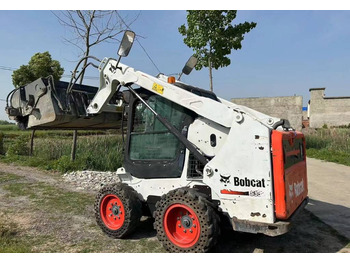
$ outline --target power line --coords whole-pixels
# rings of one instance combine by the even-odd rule
[[[0,64],[0,70],[13,71],[17,70],[19,68],[14,68],[5,66],[1,66]],[[99,79],[99,77],[91,76],[84,76],[85,79],[89,79],[91,80],[95,79]],[[69,78],[71,78],[71,75],[62,75],[62,77]]]
[[[135,40],[136,40],[151,62],[155,67],[158,71],[158,73],[162,73],[161,72],[153,60],[147,52],[145,48],[144,48],[136,36]],[[127,24],[124,20],[119,14],[117,11],[117,14],[119,18],[130,31],[131,29],[129,25],[127,25]]]
[[[17,69],[15,68],[3,66],[0,66],[0,69],[2,70],[13,71]]]
[[[91,76],[84,76],[84,79],[96,80],[97,79],[98,81],[99,77]],[[62,75],[62,77],[66,78],[70,78],[73,76],[69,75]]]

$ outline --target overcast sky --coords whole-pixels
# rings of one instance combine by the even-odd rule
[[[326,87],[326,96],[350,96],[350,11],[261,11],[248,10],[239,12],[234,24],[246,21],[257,23],[257,27],[245,36],[241,50],[233,50],[230,56],[231,66],[213,71],[214,91],[220,97],[227,99],[239,97],[303,96],[304,106],[309,101],[309,88]],[[72,36],[69,30],[61,26],[51,11],[12,11],[0,10],[0,115],[1,120],[8,120],[4,112],[6,95],[13,89],[10,69],[17,68],[27,63],[35,53],[49,51],[53,59],[59,60],[65,71],[66,76],[74,69],[79,52],[77,48],[64,42],[63,38]],[[150,74],[155,75],[159,73],[172,74],[180,72],[184,64],[193,52],[183,42],[183,38],[178,31],[178,27],[186,22],[186,11],[182,10],[132,11],[120,11],[120,14],[130,20],[136,17],[138,18],[130,27],[140,36],[139,40],[143,48],[136,42],[128,57],[123,59],[123,63]],[[209,88],[208,69],[204,68],[200,71],[193,71],[190,76],[183,76],[182,81],[205,89]],[[107,57],[116,57],[116,51],[119,44],[103,44],[92,49],[92,54],[100,58]],[[98,79],[89,79],[85,84],[98,85]],[[98,71],[90,70],[88,76],[98,77]],[[65,81],[69,81],[68,77],[63,79]]]

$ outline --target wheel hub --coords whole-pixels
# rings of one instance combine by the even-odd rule
[[[184,228],[188,229],[192,227],[193,223],[192,224],[192,219],[187,215],[183,216],[181,218],[181,224]]]
[[[114,216],[118,216],[120,213],[120,207],[114,204],[113,204],[112,208],[112,212]]]

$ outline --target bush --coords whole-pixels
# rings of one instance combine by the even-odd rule
[[[20,155],[24,156],[25,155],[29,155],[29,144],[28,146],[29,140],[29,136],[25,135],[21,135],[16,138],[14,142],[10,145],[9,146],[7,151],[7,155],[12,156],[16,155]]]
[[[71,154],[72,142],[71,137],[64,135],[60,136],[56,135],[35,136],[34,145],[33,156],[29,157],[29,141],[30,133],[19,135],[10,138],[6,133],[7,142],[7,152],[6,157],[2,157],[1,161],[8,162],[15,162],[21,165],[34,166],[48,170],[52,169],[62,172],[77,170],[114,171],[123,165],[123,145],[120,135],[108,135],[88,134],[84,132],[81,136],[78,136],[77,144],[76,157],[76,161],[71,161]]]
[[[52,168],[59,171],[64,173],[70,171],[80,170],[84,170],[84,160],[80,158],[81,159],[76,159],[75,161],[71,161],[70,156],[65,155],[61,157],[53,163]]]
[[[5,154],[4,145],[4,135],[1,131],[0,134],[0,155],[4,155]]]
[[[304,132],[306,140],[307,156],[325,160],[328,161],[340,163],[347,165],[350,165],[350,129],[338,128],[331,128],[327,129],[321,128],[323,129],[312,130],[314,129],[305,130]]]

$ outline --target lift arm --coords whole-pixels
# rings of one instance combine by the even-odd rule
[[[281,119],[274,118],[243,106],[240,106],[230,102],[220,99],[221,103],[205,97],[197,95],[165,81],[140,71],[137,71],[133,68],[123,64],[112,58],[105,58],[100,65],[100,87],[97,93],[87,109],[87,114],[98,114],[106,111],[111,112],[116,108],[108,103],[111,96],[123,86],[134,84],[146,89],[196,113],[227,128],[231,128],[233,121],[240,123],[244,118],[244,113],[252,117],[272,129],[273,125]]]

